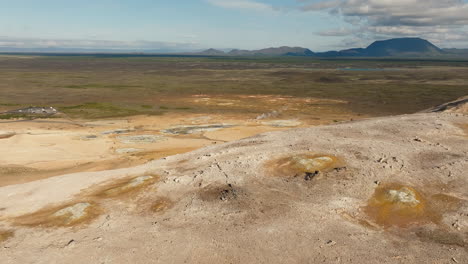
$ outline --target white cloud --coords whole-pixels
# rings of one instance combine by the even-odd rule
[[[370,40],[378,38],[385,38],[401,36],[417,36],[426,38],[439,44],[451,43],[468,45],[467,31],[465,26],[468,25],[468,2],[461,0],[335,0],[316,2],[307,4],[308,0],[301,0],[302,4],[301,10],[306,11],[312,11],[327,10],[330,14],[342,17],[344,21],[353,26],[354,30],[343,31],[329,30],[319,35],[328,36],[348,35],[353,38],[357,36],[367,38]]]
[[[177,43],[169,42],[147,41],[142,40],[138,41],[119,41],[107,40],[85,39],[50,39],[28,38],[17,38],[4,36],[0,36],[0,47],[21,48],[62,48],[85,49],[130,49],[139,50],[148,49],[187,50],[198,48],[197,43]]]
[[[348,28],[335,28],[337,29],[332,29],[318,32],[317,34],[321,36],[336,36],[334,37],[343,36],[347,36],[355,32],[355,30]]]
[[[274,11],[275,9],[270,5],[250,0],[207,0],[205,1],[215,6],[230,9],[250,10],[259,11]]]

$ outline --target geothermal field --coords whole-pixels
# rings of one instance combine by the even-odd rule
[[[468,263],[468,63],[456,61],[392,60],[322,60],[311,58],[265,58],[78,56],[2,56],[0,60],[0,232],[0,263]]]

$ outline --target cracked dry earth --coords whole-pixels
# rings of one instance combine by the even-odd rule
[[[410,115],[372,119],[333,125],[267,133],[238,141],[208,147],[191,152],[154,161],[138,167],[109,171],[71,174],[0,188],[0,263],[468,263],[468,116],[454,113],[421,113]]]

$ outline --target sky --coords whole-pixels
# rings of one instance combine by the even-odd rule
[[[156,49],[183,51],[211,48],[226,49],[256,49],[281,46],[300,46],[316,51],[337,50],[355,47],[364,47],[376,40],[398,37],[422,37],[441,47],[468,48],[468,0],[266,0],[78,0],[0,0],[0,47],[38,48],[49,47],[71,48]]]

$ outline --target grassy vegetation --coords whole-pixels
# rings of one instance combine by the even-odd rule
[[[102,118],[117,117],[137,115],[147,114],[150,115],[159,115],[163,113],[163,112],[150,109],[152,108],[147,106],[129,105],[125,105],[109,103],[102,103],[92,102],[78,105],[60,107],[59,110],[65,114],[71,117],[80,117],[93,119],[94,118]]]
[[[4,120],[17,119],[31,119],[34,118],[25,114],[0,114],[0,120]]]
[[[64,88],[75,89],[82,89],[101,88],[120,89],[128,89],[141,87],[142,86],[128,85],[119,85],[101,84],[84,84],[80,85],[68,85],[64,86]]]
[[[201,105],[185,99],[193,95],[223,95],[228,97],[238,95],[279,95],[343,100],[348,102],[344,107],[353,112],[370,115],[381,115],[411,113],[466,95],[468,91],[468,61],[393,60],[321,60],[314,58],[292,57],[141,57],[57,57],[37,57],[26,60],[13,57],[3,58],[0,67],[0,102],[8,102],[8,104],[0,104],[0,110],[12,110],[18,105],[39,105],[56,107],[71,117],[98,118],[145,114],[160,114],[164,112],[183,111],[200,113],[254,111],[255,109],[240,109],[239,106]],[[356,69],[378,69],[374,71],[358,71],[338,70],[347,68]]]

